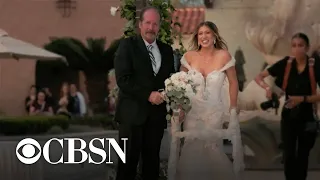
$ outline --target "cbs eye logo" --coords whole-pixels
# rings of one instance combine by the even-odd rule
[[[20,161],[21,162],[25,164],[33,164],[39,160],[41,155],[41,147],[39,143],[35,140],[31,138],[27,138],[22,140],[17,144],[16,149],[16,155],[17,157]],[[38,152],[38,153],[36,152],[37,150]]]

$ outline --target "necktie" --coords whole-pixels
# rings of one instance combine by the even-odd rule
[[[151,60],[154,73],[155,76],[156,74],[156,63],[155,58],[152,52],[153,46],[152,45],[148,45],[147,47],[149,54]]]

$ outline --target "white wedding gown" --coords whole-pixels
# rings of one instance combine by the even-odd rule
[[[231,180],[240,179],[240,173],[244,168],[242,147],[239,124],[237,118],[236,112],[229,114],[229,92],[224,83],[228,83],[226,75],[223,71],[235,65],[235,59],[233,58],[220,70],[213,71],[205,77],[199,72],[191,67],[187,62],[183,56],[180,63],[189,70],[188,74],[190,74],[195,83],[199,84],[196,95],[191,98],[192,108],[186,116],[183,126],[183,133],[179,128],[179,123],[172,124],[171,130],[172,138],[168,168],[168,180]],[[223,139],[230,139],[233,144],[233,156],[234,162],[232,163],[223,150]],[[179,139],[183,137],[185,138],[184,144],[181,148],[181,153],[179,156],[179,150],[180,146]],[[223,124],[226,119],[230,120],[228,129],[223,129]]]

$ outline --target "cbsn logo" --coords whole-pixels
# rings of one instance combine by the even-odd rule
[[[129,138],[121,138],[122,141],[124,141],[124,150],[122,151],[117,141],[113,138],[95,138],[89,141],[89,149],[91,153],[87,153],[84,149],[86,148],[86,143],[83,139],[77,138],[62,138],[64,139],[53,138],[49,140],[44,144],[43,148],[41,148],[40,144],[35,140],[31,138],[27,138],[22,140],[17,144],[16,149],[16,156],[22,163],[27,164],[33,164],[37,162],[41,157],[41,153],[46,161],[51,164],[63,164],[61,163],[70,164],[79,164],[85,162],[88,158],[88,163],[95,164],[101,164],[105,162],[106,164],[110,164],[114,163],[110,161],[110,151],[112,146],[123,163],[126,163],[126,142]],[[50,152],[49,148],[51,141],[57,141],[63,149],[63,142],[67,140],[68,148],[68,160],[64,162],[63,153],[60,158],[57,162],[52,162],[49,157]],[[106,147],[105,146],[105,141],[108,142],[109,148],[108,147],[109,155],[109,160],[106,162],[107,154],[103,149],[94,146],[93,141],[98,141],[102,144],[102,148]],[[95,162],[92,158],[92,153],[102,156],[102,159],[100,162]],[[75,160],[75,152],[81,152],[81,161],[77,162]],[[75,141],[79,141],[81,145],[79,149],[75,149]],[[36,148],[40,151],[36,155]],[[19,149],[22,147],[21,151],[22,155],[20,154]]]

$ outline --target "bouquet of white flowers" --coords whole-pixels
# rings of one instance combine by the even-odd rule
[[[197,85],[193,82],[191,76],[187,73],[182,71],[172,75],[171,77],[165,80],[165,90],[163,91],[165,100],[167,103],[167,110],[169,113],[171,109],[172,110],[174,116],[179,116],[179,114],[181,110],[187,113],[191,110],[191,104],[190,97],[192,97],[196,92],[196,87]],[[171,119],[171,114],[170,113],[165,117],[169,122]]]

